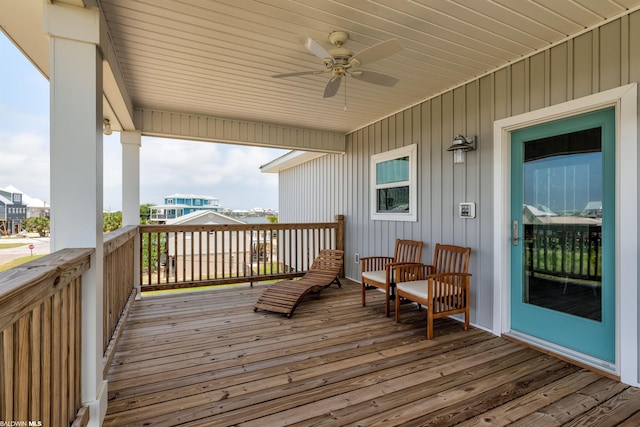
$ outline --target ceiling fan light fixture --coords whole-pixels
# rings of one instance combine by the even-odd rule
[[[330,43],[335,47],[329,50],[310,37],[300,37],[300,40],[307,50],[322,60],[324,66],[324,70],[312,70],[284,73],[273,75],[274,78],[291,77],[318,74],[331,72],[331,77],[325,88],[324,98],[334,97],[340,86],[340,78],[350,76],[369,83],[389,87],[393,86],[399,81],[396,77],[373,71],[362,70],[352,71],[353,69],[387,57],[402,50],[402,46],[397,39],[391,39],[374,45],[356,54],[342,45],[349,39],[349,34],[344,31],[332,31],[328,36]]]

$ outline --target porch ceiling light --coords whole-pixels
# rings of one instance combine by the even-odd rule
[[[111,135],[112,133],[112,131],[109,119],[104,119],[103,122],[103,131],[104,135]]]
[[[476,141],[475,136],[467,137],[460,135],[454,137],[452,145],[446,151],[453,151],[454,159],[454,164],[459,164],[465,162],[465,153],[468,151],[476,150]]]

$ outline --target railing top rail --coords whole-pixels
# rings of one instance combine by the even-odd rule
[[[307,223],[285,224],[214,224],[192,225],[180,224],[182,225],[139,225],[140,232],[175,232],[184,231],[188,232],[205,231],[216,231],[229,230],[233,231],[256,230],[279,230],[314,229],[337,228],[337,222],[323,222],[321,223]]]
[[[61,250],[4,272],[0,273],[0,331],[12,324],[47,298],[89,269],[91,255],[96,251],[92,248],[71,248]]]
[[[117,249],[122,246],[128,241],[132,239],[137,236],[138,230],[138,225],[130,225],[105,234],[104,239],[104,256],[108,255]]]

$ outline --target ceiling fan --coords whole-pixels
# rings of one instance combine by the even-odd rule
[[[302,37],[300,40],[309,51],[324,61],[325,68],[320,70],[312,70],[272,75],[272,77],[281,78],[315,74],[331,73],[331,77],[325,87],[324,98],[333,97],[338,92],[343,77],[349,76],[366,82],[389,87],[393,86],[400,80],[395,77],[381,73],[359,69],[360,65],[365,65],[389,56],[402,50],[402,46],[397,39],[392,39],[376,44],[356,54],[342,45],[349,39],[349,33],[342,31],[334,31],[329,34],[328,39],[335,48],[327,50],[320,43],[309,37]]]

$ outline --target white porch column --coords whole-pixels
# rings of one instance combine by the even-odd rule
[[[107,408],[107,387],[102,375],[103,337],[103,234],[102,230],[103,200],[102,81],[102,58],[98,48],[99,40],[99,14],[97,9],[83,8],[45,2],[44,13],[44,31],[50,35],[50,133],[51,191],[51,250],[56,251],[64,248],[77,247],[95,248],[95,254],[91,259],[91,268],[83,275],[82,292],[82,402],[90,407],[90,425],[99,426]]]
[[[140,222],[140,161],[141,131],[123,131],[121,134],[122,156],[122,219],[123,226],[128,225],[138,225]]]
[[[121,134],[122,156],[122,226],[140,224],[140,163],[141,131],[123,131]],[[138,257],[134,257],[134,285],[137,291],[137,296],[140,297],[140,261]],[[139,240],[135,239],[135,254],[139,254]]]

